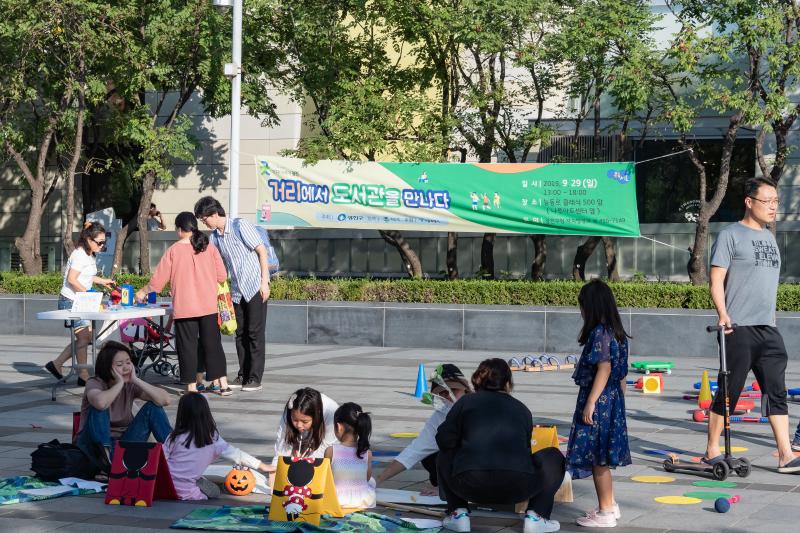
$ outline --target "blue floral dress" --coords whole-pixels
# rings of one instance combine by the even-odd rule
[[[614,336],[613,331],[599,324],[591,333],[572,377],[579,388],[577,402],[570,433],[566,458],[568,470],[575,479],[591,476],[591,466],[607,466],[612,468],[631,464],[631,460],[625,416],[625,403],[621,382],[627,374],[628,358],[628,342],[619,343]],[[599,362],[611,362],[611,373],[607,383],[596,403],[593,426],[583,423],[583,410],[590,393],[597,367]]]

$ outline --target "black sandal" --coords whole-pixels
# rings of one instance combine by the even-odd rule
[[[60,381],[63,380],[64,376],[57,370],[53,362],[54,361],[50,361],[45,365],[45,369],[53,375],[56,379]]]

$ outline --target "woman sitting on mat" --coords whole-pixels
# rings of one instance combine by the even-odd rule
[[[379,484],[420,463],[429,475],[430,486],[423,488],[421,495],[433,495],[438,494],[438,484],[436,462],[439,450],[436,440],[436,434],[440,425],[444,420],[454,403],[466,394],[471,393],[471,386],[461,371],[455,364],[441,364],[436,370],[430,382],[430,389],[433,400],[433,412],[428,419],[417,437],[392,461],[387,466],[375,480]]]
[[[166,391],[143,381],[135,374],[129,347],[116,341],[107,341],[96,355],[95,376],[87,380],[81,406],[80,427],[76,445],[104,472],[109,472],[116,440],[146,442],[151,433],[158,442],[164,442],[172,430],[163,407],[169,405],[170,397]],[[134,398],[144,400],[144,404],[134,417],[132,410]]]
[[[94,283],[106,287],[112,284],[112,280],[96,276],[98,272],[96,264],[95,255],[105,248],[106,238],[106,232],[103,226],[97,222],[87,222],[81,231],[77,245],[68,260],[64,273],[62,286],[59,297],[58,304],[58,310],[71,309],[77,292],[85,292],[91,289]],[[74,328],[76,340],[76,358],[78,364],[85,365],[87,360],[87,347],[91,342],[91,322],[87,320],[78,321]],[[72,350],[70,342],[55,360],[48,362],[44,367],[58,380],[63,380],[63,372],[62,365],[71,358]],[[86,368],[79,369],[77,382],[78,386],[84,386],[89,375]]]
[[[440,450],[437,463],[440,495],[447,503],[447,515],[442,523],[445,529],[462,532],[470,531],[468,500],[480,504],[514,504],[527,501],[527,512],[524,518],[524,533],[559,531],[560,523],[550,519],[555,495],[563,481],[565,472],[564,458],[557,448],[550,447],[531,454],[531,443],[533,421],[531,413],[523,403],[511,396],[513,386],[511,369],[503,359],[485,359],[471,377],[475,393],[464,396],[452,407],[445,420],[439,427],[436,438]]]

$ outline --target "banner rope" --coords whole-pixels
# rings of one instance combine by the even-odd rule
[[[640,238],[648,240],[653,242],[659,244],[689,253],[689,250],[687,249],[680,248],[676,246],[642,235],[641,235],[637,238]]]

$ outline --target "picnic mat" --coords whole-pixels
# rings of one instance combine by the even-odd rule
[[[83,489],[76,487],[64,486],[57,482],[47,482],[31,476],[18,476],[16,477],[0,478],[0,505],[5,505],[56,498],[63,496],[74,496],[86,494],[93,494],[97,491],[89,489]]]
[[[183,518],[172,524],[170,528],[181,529],[198,529],[228,531],[251,531],[277,533],[313,533],[320,532],[353,533],[358,532],[387,533],[437,533],[441,528],[419,528],[413,523],[399,518],[368,512],[357,512],[338,519],[323,517],[319,526],[303,523],[278,522],[267,520],[268,513],[263,505],[254,506],[207,508],[196,509]]]

